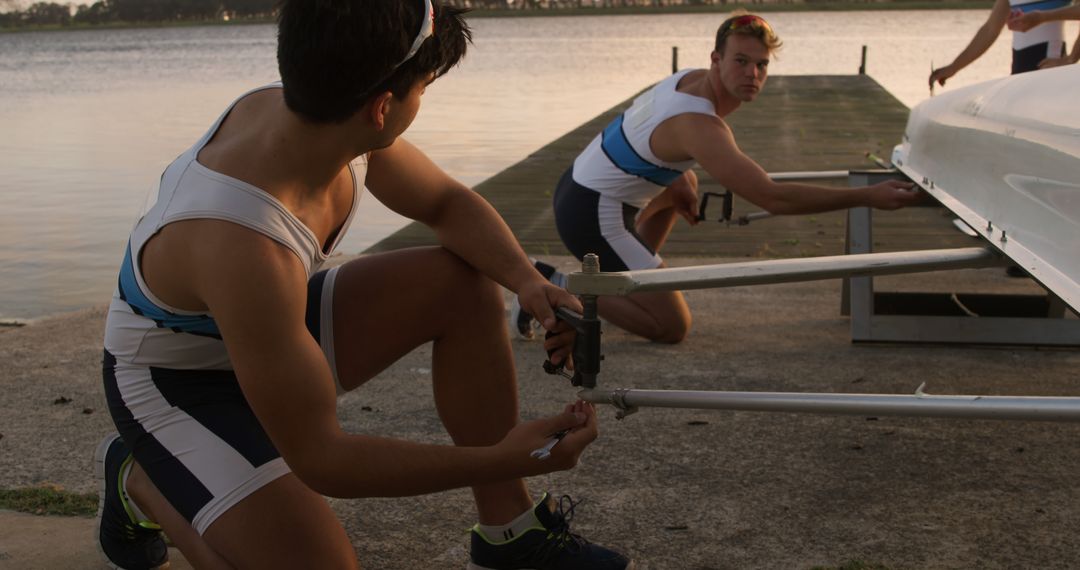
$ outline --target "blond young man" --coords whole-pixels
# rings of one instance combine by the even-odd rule
[[[895,209],[919,200],[910,183],[891,181],[868,187],[844,189],[805,184],[773,182],[759,165],[740,151],[724,118],[757,97],[766,83],[769,61],[782,42],[761,16],[738,12],[720,24],[708,68],[683,70],[658,83],[598,134],[564,174],[555,191],[553,203],[557,228],[566,247],[580,260],[586,253],[598,253],[602,271],[642,270],[665,266],[659,252],[679,216],[693,226],[697,219],[697,179],[691,168],[698,164],[718,183],[772,214],[806,214],[860,206]],[[691,313],[680,291],[639,293],[599,299],[599,314],[614,325],[653,341],[674,344],[684,339],[691,327]],[[532,323],[528,311],[515,306],[510,323],[522,336],[531,337]],[[553,282],[562,286],[566,278],[551,266],[536,260],[536,270]]]

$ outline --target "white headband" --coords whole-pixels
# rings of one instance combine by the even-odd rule
[[[402,60],[395,68],[399,67],[414,56],[419,50],[424,41],[433,35],[434,29],[434,12],[431,0],[424,0],[425,8],[425,13],[422,19],[420,29],[408,52]]]

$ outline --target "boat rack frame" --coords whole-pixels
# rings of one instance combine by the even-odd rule
[[[972,294],[875,292],[872,276],[853,276],[844,280],[841,313],[851,317],[851,337],[853,342],[905,342],[1080,347],[1080,320],[1066,318],[1067,305],[1050,291],[1044,295],[1024,294],[1000,294],[988,295]],[[854,255],[872,253],[872,209],[867,207],[848,209],[845,252]],[[894,170],[851,171],[848,177],[850,186],[867,186],[891,179],[908,179]],[[942,207],[935,200],[926,204],[931,207]],[[993,243],[987,239],[983,241],[993,250]],[[1000,254],[1002,264],[1009,260]]]
[[[1080,321],[1073,319],[1036,319],[1043,328],[1049,321],[1064,323],[1048,335],[1033,332],[1034,323],[1023,322],[1012,337],[999,330],[990,334],[980,330],[988,318],[902,316],[892,320],[874,314],[873,276],[1003,266],[1009,262],[1002,254],[988,247],[881,253],[870,253],[870,216],[867,208],[849,211],[847,255],[759,261],[620,272],[601,272],[596,254],[585,255],[580,272],[569,273],[566,288],[582,300],[582,315],[561,307],[555,313],[578,331],[572,353],[575,367],[572,375],[545,361],[546,372],[565,376],[580,389],[579,398],[589,402],[615,406],[621,419],[643,407],[654,407],[980,419],[1042,421],[1080,421],[1080,397],[931,395],[920,386],[913,394],[863,394],[602,389],[596,385],[603,357],[597,298],[602,295],[625,295],[636,292],[683,290],[808,281],[835,278],[845,278],[843,309],[851,314],[853,340],[986,343],[1017,344],[1016,334],[1051,344],[1080,344]],[[849,184],[861,186],[904,176],[893,171],[849,172]],[[918,331],[923,327],[941,329],[942,319],[976,320],[977,326],[954,325],[948,335],[931,337]],[[1003,327],[1017,327],[1018,318],[1002,317]],[[1063,315],[1064,307],[1054,307],[1054,311]]]

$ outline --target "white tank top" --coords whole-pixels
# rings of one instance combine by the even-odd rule
[[[1047,43],[1047,57],[1060,57],[1064,41],[1064,22],[1059,20],[1041,24],[1025,32],[1013,32],[1013,50],[1020,50],[1041,43]],[[1010,0],[1010,7],[1024,12],[1052,10],[1065,7],[1070,5],[1070,0]]]
[[[643,207],[686,171],[696,164],[693,160],[672,163],[658,159],[651,149],[650,140],[652,133],[659,124],[676,115],[694,113],[716,116],[713,104],[708,99],[676,91],[679,81],[688,73],[695,70],[688,69],[679,72],[663,80],[651,89],[635,99],[632,105],[608,125],[575,160],[572,174],[575,182],[608,197],[639,208]]]
[[[199,141],[170,164],[160,178],[156,201],[138,221],[130,236],[106,322],[105,347],[117,360],[118,365],[152,366],[179,369],[231,370],[232,366],[213,317],[207,313],[182,310],[168,305],[156,297],[146,284],[137,263],[143,247],[161,228],[176,221],[196,219],[215,219],[229,221],[262,233],[293,251],[303,264],[309,277],[317,270],[341,240],[353,218],[362,189],[366,168],[366,157],[349,166],[354,182],[352,208],[330,247],[325,252],[316,235],[274,197],[252,185],[209,169],[197,161],[197,155],[212,137],[235,105],[235,100]],[[279,82],[253,90],[240,97],[265,89],[281,88]]]

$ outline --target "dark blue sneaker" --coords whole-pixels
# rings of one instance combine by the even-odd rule
[[[545,493],[533,512],[537,522],[523,532],[500,544],[492,544],[475,526],[471,532],[471,558],[467,570],[633,570],[634,563],[618,552],[591,543],[570,531],[569,525],[576,504],[567,496],[562,496],[557,509],[553,499]]]
[[[96,537],[99,549],[109,567],[120,570],[152,570],[168,563],[168,549],[159,525],[147,521],[137,522],[121,487],[121,474],[133,459],[120,436],[114,433],[105,438],[99,445],[95,454],[96,475],[99,481],[99,507],[97,517]]]

